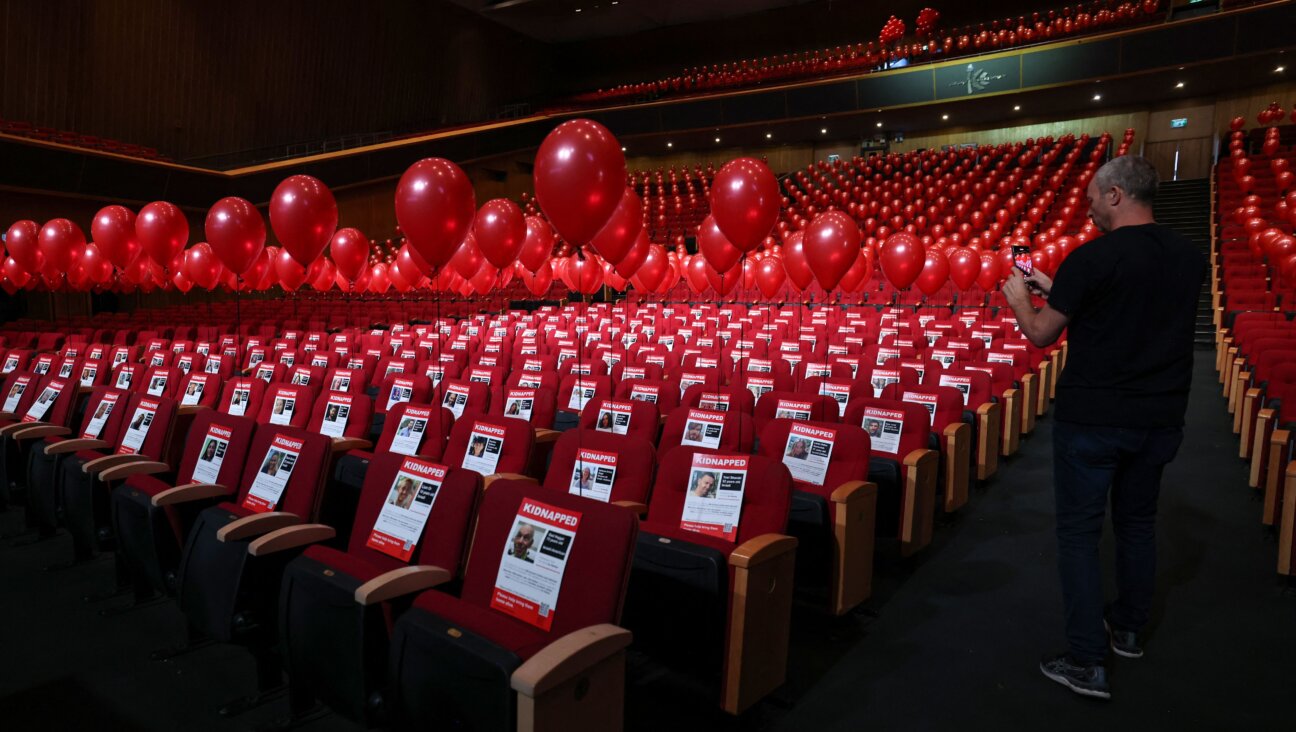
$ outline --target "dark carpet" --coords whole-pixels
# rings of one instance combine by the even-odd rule
[[[796,605],[788,685],[737,720],[716,711],[714,690],[635,651],[630,661],[626,727],[633,730],[731,730],[1160,729],[1293,729],[1296,725],[1293,661],[1296,657],[1296,594],[1274,574],[1276,542],[1259,524],[1260,506],[1248,486],[1208,352],[1199,353],[1186,440],[1165,478],[1160,504],[1158,597],[1143,660],[1116,659],[1110,668],[1114,699],[1107,703],[1077,697],[1038,674],[1039,657],[1064,648],[1052,529],[1051,436],[1048,418],[961,514],[941,524],[931,549],[917,561],[901,561],[884,550],[879,558],[874,597],[863,611],[832,620],[807,601]],[[81,598],[111,584],[111,559],[52,573],[42,567],[70,558],[70,540],[64,535],[36,545],[0,547],[0,720],[5,729],[184,730],[251,729],[287,713],[282,699],[231,720],[216,714],[226,700],[253,691],[252,659],[238,648],[213,646],[164,662],[149,661],[149,651],[183,641],[183,621],[173,603],[163,602],[114,617],[100,617],[97,609],[123,600],[88,605]],[[305,730],[353,729],[334,715],[304,725]],[[22,527],[21,509],[0,516],[0,532],[14,533]],[[1109,568],[1113,549],[1109,527],[1104,552]]]

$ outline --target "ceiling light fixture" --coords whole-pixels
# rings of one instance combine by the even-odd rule
[[[879,128],[883,127],[883,122],[880,121],[876,123],[876,126]]]
[[[1285,67],[1281,65],[1278,65],[1274,70],[1275,73],[1281,73],[1285,71]]]
[[[941,120],[947,120],[949,119],[949,115],[947,114],[943,114],[941,118],[943,119]]]
[[[765,135],[765,138],[768,139],[772,139],[772,134],[771,132],[767,132]]]
[[[821,128],[821,134],[826,134],[828,133],[828,129],[826,128]]]
[[[719,137],[715,137],[717,138],[714,138],[715,143],[719,143],[721,142],[721,138]]]
[[[1019,105],[1014,105],[1013,110],[1014,111],[1019,111],[1021,110],[1021,106]]]
[[[1093,97],[1093,101],[1099,101],[1103,98],[1101,94],[1095,94]]]
[[[623,153],[626,152],[626,147],[622,145],[621,150]]]
[[[667,147],[669,148],[673,147],[673,142],[669,142],[669,140],[666,144]]]
[[[1176,83],[1175,88],[1177,89],[1181,89],[1185,86],[1184,82],[1181,81]]]

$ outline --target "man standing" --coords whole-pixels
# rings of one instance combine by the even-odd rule
[[[1155,516],[1162,473],[1181,443],[1191,377],[1196,306],[1207,266],[1204,257],[1189,240],[1154,222],[1152,207],[1158,184],[1155,168],[1142,157],[1122,156],[1102,166],[1088,185],[1089,217],[1105,235],[1074,250],[1058,269],[1055,282],[1039,272],[1025,278],[1015,269],[1002,289],[1024,336],[1039,348],[1053,343],[1067,329],[1068,359],[1057,386],[1054,434],[1054,470],[1059,572],[1062,586],[1069,651],[1041,661],[1041,672],[1082,695],[1110,699],[1105,663],[1108,645],[1120,657],[1141,657],[1137,634],[1149,620],[1155,579]],[[1109,490],[1116,538],[1118,598],[1105,609],[1099,547]],[[1030,303],[1029,286],[1048,299],[1039,312]]]

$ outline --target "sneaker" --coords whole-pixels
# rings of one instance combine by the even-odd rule
[[[1067,687],[1077,694],[1104,699],[1110,699],[1111,695],[1105,668],[1102,664],[1082,665],[1075,663],[1067,653],[1044,658],[1040,664],[1041,672],[1050,679]]]
[[[1138,644],[1137,633],[1113,628],[1108,620],[1104,617],[1104,625],[1109,635],[1111,648],[1117,655],[1128,658],[1141,658],[1144,654],[1143,650]]]

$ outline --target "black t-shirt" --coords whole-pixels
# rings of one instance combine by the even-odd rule
[[[1084,424],[1141,428],[1183,425],[1191,379],[1194,333],[1198,300],[1206,271],[1206,259],[1192,242],[1162,225],[1125,226],[1077,248],[1058,269],[1048,305],[1070,317],[1067,328],[1068,358],[1057,388],[1056,419]]]

